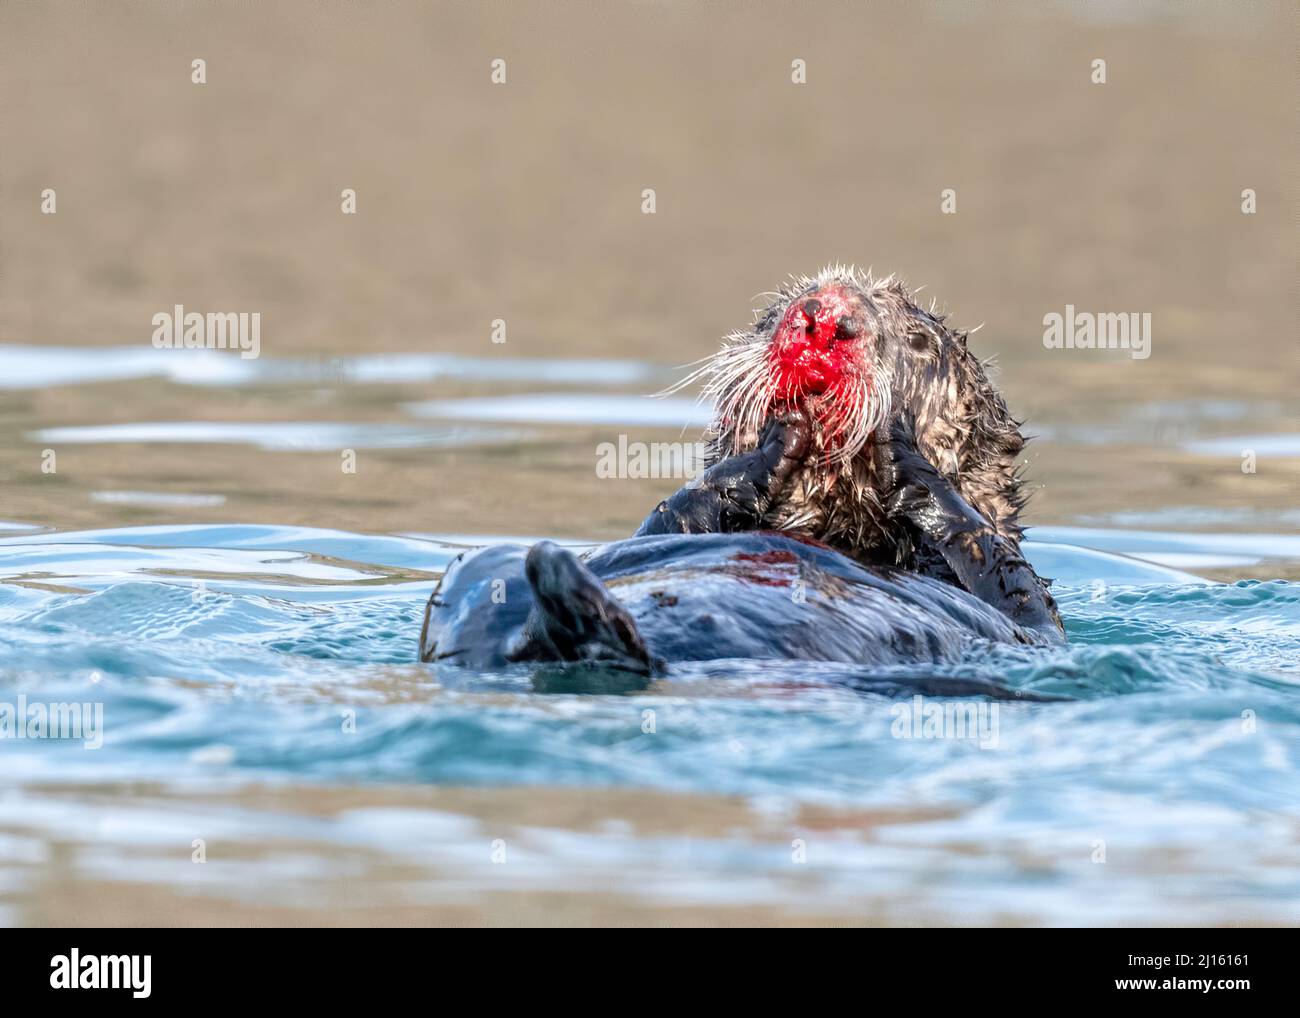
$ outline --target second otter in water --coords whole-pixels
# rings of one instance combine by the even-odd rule
[[[687,382],[702,379],[717,408],[712,433],[713,462],[703,475],[660,504],[630,540],[607,545],[580,558],[551,544],[488,549],[454,563],[428,602],[419,656],[484,668],[514,661],[596,662],[649,675],[668,662],[716,657],[799,658],[865,663],[952,659],[974,640],[1035,643],[1060,641],[1063,627],[1046,586],[1020,554],[1018,515],[1025,500],[1014,460],[1024,444],[1018,426],[960,334],[915,304],[901,285],[836,268],[779,291],[750,331],[736,335]],[[809,576],[816,600],[802,603],[786,590]],[[700,534],[732,535],[701,541]]]

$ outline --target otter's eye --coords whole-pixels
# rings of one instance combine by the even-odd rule
[[[928,332],[920,331],[916,331],[909,334],[908,341],[912,349],[918,352],[930,352],[936,347],[933,339]]]

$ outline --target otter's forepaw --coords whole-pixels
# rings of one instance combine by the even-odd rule
[[[813,424],[802,410],[793,409],[769,420],[761,434],[758,447],[769,474],[765,488],[769,498],[776,498],[791,476],[806,459],[813,445]]]
[[[888,440],[881,444],[883,470],[887,483],[888,496],[885,502],[886,513],[891,517],[907,519],[925,530],[921,517],[933,509],[933,492],[944,483],[937,470],[926,460],[917,447],[914,421],[909,417],[900,415],[891,425]]]
[[[914,417],[909,413],[904,412],[899,414],[891,421],[889,434],[891,446],[898,450],[907,450],[916,451],[917,446],[916,433],[916,423]]]
[[[771,507],[780,500],[792,477],[802,465],[812,445],[812,425],[802,413],[792,411],[766,422],[756,448],[718,461],[697,479],[660,504],[638,529],[637,536],[668,533],[735,533],[758,528]]]

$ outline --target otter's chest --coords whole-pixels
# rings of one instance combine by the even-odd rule
[[[836,478],[809,472],[797,478],[782,501],[777,504],[765,522],[772,529],[811,538],[834,549],[868,567],[896,567],[958,586],[959,582],[938,551],[929,545],[905,523],[889,516],[884,505],[889,493],[882,494],[871,471],[860,469],[849,475]]]
[[[769,525],[774,529],[808,535],[864,563],[888,565],[897,564],[898,547],[907,543],[906,535],[895,521],[890,519],[874,487],[863,477],[856,473],[837,477],[823,472],[806,472],[795,480],[787,494],[774,508],[770,515]]]

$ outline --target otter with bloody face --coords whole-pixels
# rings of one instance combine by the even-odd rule
[[[895,483],[889,447],[889,428],[901,422],[917,450],[1003,538],[1018,543],[1021,531],[1017,521],[1026,498],[1015,462],[1025,443],[1018,425],[978,359],[967,349],[967,334],[947,328],[941,315],[920,308],[893,277],[879,281],[838,266],[798,280],[776,294],[750,330],[728,336],[722,349],[674,389],[700,381],[716,409],[709,434],[715,461],[754,448],[764,424],[775,418],[805,415],[812,429],[811,452],[760,520],[761,527],[816,538],[863,562],[940,569],[915,540],[914,530],[887,505]]]
[[[483,668],[524,661],[598,664],[645,675],[660,673],[673,661],[745,657],[826,660],[865,664],[959,658],[974,641],[1049,643],[1062,639],[1062,625],[1047,587],[1020,554],[1018,517],[1025,499],[1015,462],[1025,440],[962,333],[947,329],[941,316],[917,307],[901,284],[836,267],[776,292],[751,329],[736,334],[674,389],[699,382],[716,409],[710,429],[711,464],[701,476],[658,505],[632,538],[577,556],[546,541],[529,548],[500,546],[457,560],[444,576],[426,611],[420,658]]]

